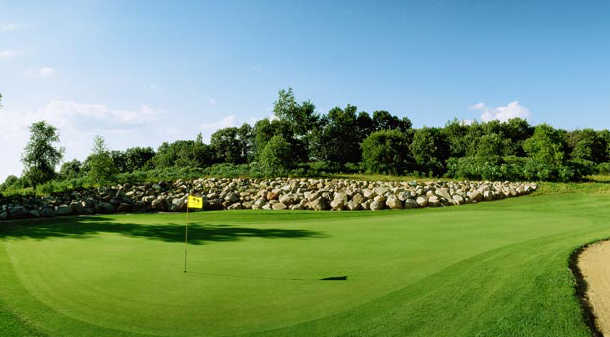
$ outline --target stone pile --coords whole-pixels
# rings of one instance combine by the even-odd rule
[[[21,196],[6,198],[0,197],[0,219],[49,217],[53,216],[104,213],[168,211],[177,212],[185,210],[188,193],[204,197],[204,209],[209,210],[229,209],[298,210],[372,210],[434,207],[467,204],[519,196],[534,192],[538,186],[534,183],[512,182],[472,182],[468,181],[456,182],[398,182],[364,181],[339,179],[279,178],[273,179],[211,178],[203,178],[198,180],[152,183],[137,185],[126,184],[95,189],[83,189],[60,193],[45,197]]]

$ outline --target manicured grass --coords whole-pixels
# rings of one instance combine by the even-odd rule
[[[183,273],[183,238],[184,214],[150,214],[74,217],[0,224],[0,321],[0,336],[11,336],[459,336],[591,336],[574,293],[574,279],[568,267],[569,254],[578,246],[594,240],[610,237],[610,195],[607,182],[572,185],[546,184],[535,195],[487,203],[446,208],[376,212],[283,212],[242,211],[193,213],[191,219],[188,274]],[[348,275],[348,281],[319,281],[322,277]]]

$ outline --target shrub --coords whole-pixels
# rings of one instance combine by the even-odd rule
[[[602,174],[610,174],[610,162],[605,162],[607,163],[602,163],[598,165],[597,166],[597,173]]]
[[[281,135],[277,135],[272,137],[262,151],[260,158],[260,167],[264,175],[269,176],[276,176],[286,174],[291,162],[291,146]]]
[[[409,148],[406,136],[401,132],[397,130],[383,130],[371,133],[361,144],[362,151],[363,165],[366,171],[373,173],[380,173],[397,175],[402,173],[406,170],[410,163]]]

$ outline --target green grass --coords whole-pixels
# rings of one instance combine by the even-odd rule
[[[431,209],[373,212],[292,212],[234,211],[193,213],[191,219],[188,274],[183,273],[183,238],[184,214],[150,214],[74,217],[0,224],[0,311],[0,336],[453,336],[591,336],[574,293],[574,278],[567,265],[571,251],[587,242],[610,237],[610,184],[602,178],[597,183],[569,184],[543,184],[540,191],[530,196],[474,205]],[[321,277],[347,275],[348,281],[319,281]]]

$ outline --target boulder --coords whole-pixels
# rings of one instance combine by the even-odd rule
[[[419,207],[427,207],[428,205],[428,198],[424,196],[419,196],[418,198],[417,196],[416,202]]]
[[[313,210],[319,211],[323,210],[327,210],[331,207],[330,206],[328,202],[325,198],[321,197],[318,197],[318,198],[308,203],[308,207],[312,209]]]
[[[441,205],[441,203],[438,197],[433,195],[428,198],[428,205],[433,207],[437,207]]]
[[[287,205],[284,204],[280,202],[272,204],[272,209],[275,210],[284,210],[288,208]]]
[[[381,210],[384,208],[384,202],[382,201],[377,200],[373,200],[370,204],[370,209],[374,211]],[[384,197],[383,199],[385,199]]]
[[[404,208],[406,209],[417,208],[418,206],[418,204],[415,199],[409,198],[405,200],[404,204]]]
[[[96,207],[96,211],[100,213],[113,213],[115,209],[113,205],[111,203],[105,202],[100,202]]]
[[[59,205],[61,206],[57,206],[55,210],[55,215],[59,216],[68,215],[72,214],[73,212],[72,208],[70,206],[66,205]]]
[[[387,198],[386,203],[387,207],[391,209],[401,209],[403,208],[403,204],[402,201],[396,196],[392,195]]]
[[[241,203],[237,202],[232,204],[227,207],[228,210],[236,210],[241,209],[243,208]]]

